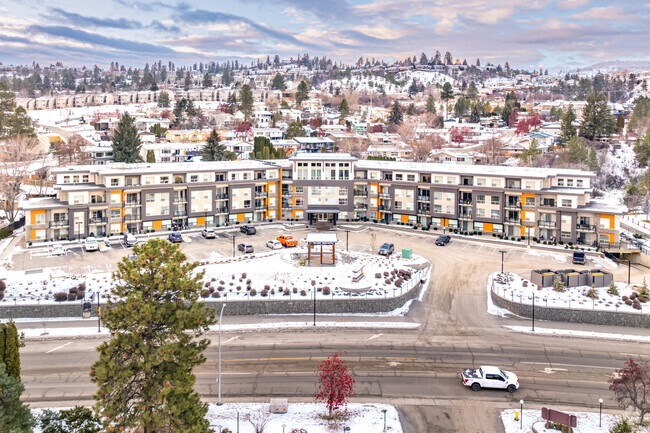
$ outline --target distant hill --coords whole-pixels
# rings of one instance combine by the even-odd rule
[[[626,71],[630,73],[637,73],[650,71],[650,61],[640,60],[614,60],[612,61],[606,61],[597,63],[587,67],[572,70],[570,73],[574,73],[578,72],[582,75],[594,75],[599,72],[608,74],[622,72]]]

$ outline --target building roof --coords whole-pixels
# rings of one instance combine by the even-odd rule
[[[51,169],[53,174],[86,171],[96,173],[103,175],[115,175],[141,173],[159,173],[182,172],[202,172],[220,170],[245,170],[277,168],[279,166],[274,163],[251,160],[236,161],[206,161],[187,163],[139,163],[135,164],[119,163],[115,163],[104,165],[92,165],[70,166]]]
[[[326,137],[294,137],[294,140],[301,144],[311,144],[326,143],[328,144],[336,142],[330,138]]]
[[[315,153],[299,152],[290,158],[290,160],[293,161],[311,160],[318,161],[330,160],[345,161],[357,161],[357,158],[353,157],[346,153]]]

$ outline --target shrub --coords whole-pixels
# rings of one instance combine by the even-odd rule
[[[4,291],[0,291],[0,300],[4,299],[5,293]]]
[[[67,295],[67,299],[68,301],[72,301],[76,300],[76,293],[70,293]]]
[[[383,273],[384,277],[388,277],[389,276],[389,272],[388,271],[384,271]]]
[[[221,296],[219,292],[217,291],[213,293],[212,292],[212,297],[215,298],[220,298]]]
[[[388,285],[392,283],[392,279],[388,278],[386,279],[385,279],[384,283]]]
[[[224,286],[218,286],[217,289],[219,291],[223,291],[225,289]]]
[[[598,294],[595,288],[593,287],[587,291],[587,292],[586,296],[591,299],[596,299],[598,298]]]
[[[288,296],[290,295],[290,291],[288,288],[284,290],[283,293],[284,296]]]
[[[0,280],[0,291],[4,292],[6,289],[6,284],[4,280]]]
[[[300,295],[302,296],[306,296],[306,292],[304,289],[300,291]]]
[[[213,276],[211,279],[211,282],[215,282],[216,280],[215,276],[214,278]],[[222,283],[223,285],[223,282]]]
[[[375,273],[375,278],[379,279],[380,277],[381,279],[382,274],[380,273]]]
[[[201,291],[200,296],[203,298],[208,298],[210,295],[211,294],[209,290],[205,289]]]
[[[260,295],[264,297],[268,296],[269,291],[267,289],[263,289],[260,294],[262,294]]]
[[[641,310],[641,307],[640,302],[636,301],[637,302],[634,302],[632,306],[634,309]]]
[[[619,296],[619,292],[615,283],[612,281],[609,285],[607,291],[608,294],[617,296],[618,294]]]
[[[633,301],[629,299],[628,299],[623,302],[627,305],[632,305],[633,303]]]
[[[628,296],[622,296],[622,301],[627,301],[629,299]]]
[[[241,286],[237,286],[236,289],[238,292],[241,291]]]
[[[553,290],[560,292],[564,292],[565,291],[565,287],[563,282],[561,278],[559,276],[554,280],[553,285]]]
[[[319,286],[317,289],[317,292],[321,292],[322,290],[321,286],[320,288]]]
[[[626,420],[628,419],[623,419],[615,424],[610,430],[609,432],[612,433],[634,433],[635,429],[633,425]]]
[[[252,289],[249,291],[249,295],[252,296],[256,296],[257,292],[256,293],[256,289]]]
[[[329,295],[330,293],[330,288],[328,286],[324,286],[326,287],[323,287],[322,293],[325,295]]]
[[[271,289],[270,291],[271,295],[274,295],[275,293],[275,289]]]
[[[315,286],[316,285],[316,281],[314,280],[312,280],[311,283],[312,286]]]
[[[248,277],[247,276],[247,274],[246,273],[242,273],[241,277],[244,278]]]
[[[295,286],[292,290],[295,295],[298,291],[298,290]]]
[[[399,280],[398,278],[396,282],[395,280],[395,286],[399,288],[400,287],[402,287],[404,280],[403,278],[399,278]]]
[[[268,290],[267,291],[270,289],[270,285],[264,285],[264,290]]]
[[[209,287],[210,286],[210,282],[206,282],[204,285],[204,287]]]

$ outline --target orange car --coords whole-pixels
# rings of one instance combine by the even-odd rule
[[[277,239],[285,248],[290,247],[297,247],[298,243],[298,240],[294,239],[291,235],[284,235],[277,237]]]

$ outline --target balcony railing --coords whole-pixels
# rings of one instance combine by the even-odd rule
[[[427,216],[431,214],[431,211],[429,210],[419,209],[418,212],[419,215],[425,215]]]
[[[183,217],[187,216],[187,211],[174,211],[173,215],[175,216],[173,217]]]
[[[515,209],[513,210],[521,209],[521,202],[516,202],[518,203],[506,203],[504,207],[506,209]]]
[[[94,218],[90,218],[89,220],[89,224],[104,224],[108,222],[108,218],[106,217],[96,217]]]
[[[472,220],[472,214],[470,213],[468,214],[460,214],[459,217],[460,220],[466,220],[464,221]]]
[[[260,192],[256,191],[255,193],[255,197],[258,198],[263,198],[268,196],[268,193],[266,192]]]
[[[368,205],[367,204],[359,203],[360,204],[356,204],[355,207],[357,209],[367,209],[368,207]]]
[[[367,197],[368,195],[368,191],[366,190],[354,190],[354,196],[357,197]]]
[[[137,214],[138,215],[125,215],[124,219],[126,223],[127,222],[137,221],[141,220],[141,215]]]
[[[543,220],[539,220],[538,222],[538,226],[541,228],[556,228],[556,222],[554,221]]]
[[[539,204],[539,207],[556,207],[556,203],[554,201],[548,202],[541,201]]]
[[[578,231],[586,231],[591,232],[595,231],[596,227],[595,225],[585,224],[578,224],[577,223],[576,228]]]
[[[255,211],[263,211],[267,210],[267,207],[265,206],[255,206]]]
[[[392,198],[391,197],[391,195],[392,194],[383,192],[378,194],[379,196],[379,198],[388,199]]]
[[[126,206],[137,206],[141,204],[141,201],[139,200],[127,200],[125,203]]]
[[[64,227],[69,226],[69,220],[54,220],[49,223],[49,227],[51,228],[56,227]]]
[[[179,203],[187,203],[187,198],[185,197],[175,197],[174,196],[173,201],[174,204]]]
[[[508,189],[521,189],[521,185],[519,184],[506,184],[505,188]]]
[[[504,218],[504,224],[513,225],[519,225],[521,224],[521,220],[518,218]]]
[[[389,212],[391,211],[391,207],[390,206],[380,205],[378,209],[381,211]]]
[[[105,204],[107,201],[103,197],[91,196],[90,204]]]
[[[470,205],[472,204],[472,200],[466,199],[459,199],[459,201],[458,203],[462,205]]]
[[[419,195],[418,198],[419,201],[428,201],[426,202],[430,201],[430,196],[427,196]]]
[[[223,208],[219,208],[214,211],[218,214],[227,214],[228,212],[228,208],[226,207],[221,207]]]
[[[221,195],[216,195],[216,200],[227,200],[228,198],[228,194],[219,194]]]

